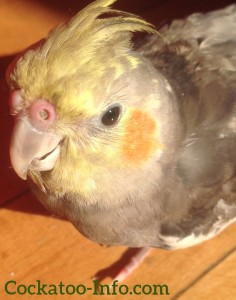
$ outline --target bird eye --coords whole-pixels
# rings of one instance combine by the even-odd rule
[[[120,106],[114,106],[110,108],[103,114],[103,115],[101,119],[102,124],[106,126],[112,126],[116,124],[118,122],[121,110]]]

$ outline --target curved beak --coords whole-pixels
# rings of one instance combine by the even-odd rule
[[[53,169],[53,168],[60,153],[60,142],[62,138],[56,135],[51,134],[46,132],[42,132],[34,128],[29,122],[26,116],[16,118],[15,124],[12,135],[10,149],[10,156],[12,165],[14,169],[18,176],[25,180],[27,179],[27,174],[29,169],[37,171],[45,171]]]

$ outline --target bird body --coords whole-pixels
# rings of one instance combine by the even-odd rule
[[[131,14],[120,12],[109,7],[116,0],[96,0],[66,24],[58,27],[52,31],[43,43],[23,55],[11,70],[8,81],[12,92],[10,106],[16,117],[16,123],[11,145],[11,155],[13,167],[22,178],[27,178],[39,199],[49,210],[70,220],[83,235],[99,243],[109,245],[125,245],[135,247],[159,247],[169,249],[188,247],[212,237],[234,221],[236,217],[235,171],[236,167],[236,106],[236,6],[232,5],[224,9],[206,14],[195,14],[184,20],[177,20],[158,31],[144,20]],[[131,43],[132,34],[136,31],[145,31],[148,35]],[[23,147],[32,149],[25,160]],[[28,140],[38,141],[29,147]],[[22,143],[22,135],[23,130],[25,135]]]

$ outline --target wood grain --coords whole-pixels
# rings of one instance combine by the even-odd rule
[[[182,300],[189,300],[187,299],[196,300],[200,299],[205,300],[209,299],[220,300],[226,299],[229,300],[236,300],[236,273],[235,269],[236,261],[236,251],[232,252],[234,253],[226,254],[224,258],[212,271],[208,273],[199,280],[197,281],[195,285],[188,289],[180,298]]]
[[[98,273],[104,278],[103,283],[110,283],[113,277],[127,258],[121,256],[128,256],[125,247],[102,247],[82,237],[69,222],[52,217],[38,202],[31,193],[27,193],[0,211],[0,218],[1,222],[0,231],[1,242],[0,247],[0,294],[4,294],[3,285],[9,280],[14,280],[19,284],[33,284],[37,280],[50,284],[57,284],[61,281],[66,284],[82,284],[88,287],[92,285],[92,277]],[[230,294],[235,287],[234,272],[234,265],[229,263],[224,267],[224,259],[227,253],[234,251],[236,245],[234,237],[236,228],[236,223],[214,239],[199,246],[183,250],[169,251],[154,249],[145,261],[125,283],[131,288],[137,284],[147,285],[160,284],[168,284],[170,296],[166,297],[162,296],[163,299],[172,299],[187,288],[189,292],[195,287],[195,294],[199,288],[193,283],[205,273],[210,274],[218,265],[227,270],[230,284],[226,285],[226,279],[219,276],[216,283],[213,275],[214,293],[221,293],[223,289],[225,294]],[[25,295],[23,299],[31,299],[31,295]],[[93,295],[87,294],[86,299],[92,299]],[[207,289],[209,285],[202,283]],[[120,263],[114,263],[121,258]],[[140,300],[146,296],[139,296]],[[39,296],[43,299],[48,296]]]
[[[53,26],[66,20],[74,13],[78,7],[90,2],[86,0],[76,1],[47,1],[1,0],[0,7],[0,90],[0,177],[0,273],[0,299],[14,298],[5,294],[4,285],[8,280],[14,280],[19,284],[34,284],[37,280],[49,284],[59,284],[62,280],[63,284],[82,284],[88,287],[92,285],[92,278],[96,273],[106,283],[110,283],[112,279],[135,250],[128,250],[124,247],[102,247],[82,237],[69,222],[55,218],[46,211],[29,191],[27,183],[17,178],[10,166],[9,155],[9,146],[10,134],[13,122],[9,115],[7,102],[8,94],[4,78],[6,67],[15,54],[46,35]],[[138,284],[168,284],[170,295],[166,296],[155,295],[147,297],[166,299],[218,299],[236,299],[236,283],[234,266],[236,262],[236,242],[235,237],[236,223],[214,239],[196,247],[184,250],[168,251],[154,249],[145,261],[125,283],[131,288]],[[143,15],[150,21],[157,23],[176,17],[180,17],[195,10],[208,10],[214,6],[216,8],[234,2],[225,0],[209,1],[170,1],[136,1],[134,6],[134,0],[125,1],[121,0],[118,6]],[[23,295],[13,299],[61,299],[61,296],[51,296]],[[101,299],[122,299],[122,296],[106,295]],[[84,299],[94,299],[95,295],[89,294],[83,295]],[[132,299],[146,299],[146,295],[132,296]],[[78,295],[69,296],[69,299],[79,299]],[[68,299],[66,295],[62,299]]]

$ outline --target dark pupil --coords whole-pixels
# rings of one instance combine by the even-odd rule
[[[110,109],[103,115],[102,119],[102,123],[107,126],[109,126],[114,125],[117,121],[119,117],[120,112],[120,108],[118,107],[114,107]]]

